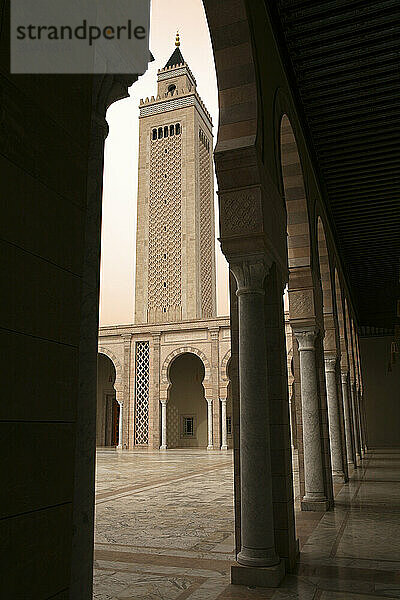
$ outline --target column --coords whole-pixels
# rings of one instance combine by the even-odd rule
[[[300,363],[300,383],[302,410],[303,430],[304,462],[305,494],[301,503],[302,510],[310,510],[314,511],[325,510],[329,509],[329,503],[326,497],[323,472],[319,401],[318,379],[315,352],[315,343],[318,333],[317,329],[302,330],[293,332],[298,342]]]
[[[227,442],[227,421],[226,414],[227,400],[226,398],[222,398],[220,399],[221,403],[221,438],[222,436],[221,450],[226,450],[228,449]]]
[[[363,396],[361,388],[359,390],[359,403],[360,419],[362,435],[362,441],[364,454],[366,454],[367,450],[366,435],[366,431],[365,414],[363,402]]]
[[[360,411],[359,397],[360,398],[358,387],[356,385],[355,392],[355,403],[356,409],[357,423],[358,435],[360,451],[360,457],[363,458],[364,454],[364,450],[363,435],[361,418]]]
[[[208,407],[207,419],[208,429],[208,443],[207,450],[212,450],[213,448],[213,410],[212,412],[213,404],[212,399],[208,398],[209,399],[206,399]]]
[[[340,418],[340,413],[338,396],[336,370],[337,368],[337,360],[336,356],[325,356],[325,371],[327,395],[328,415],[331,456],[332,472],[335,477],[339,478],[344,482],[346,478],[343,468],[344,460],[342,449],[342,440]]]
[[[357,416],[357,411],[355,393],[355,383],[351,382],[350,386],[351,410],[351,417],[353,429],[355,451],[356,453],[356,458],[361,459],[361,448],[360,444],[358,427]]]
[[[149,448],[159,449],[160,444],[160,350],[161,332],[153,332],[150,348],[149,401]]]
[[[123,403],[119,402],[118,401],[119,409],[119,413],[118,432],[118,442],[117,449],[122,449],[122,419]]]
[[[352,466],[356,467],[354,446],[353,439],[353,435],[351,421],[351,415],[349,403],[348,375],[346,372],[345,372],[341,373],[342,388],[342,392],[344,408],[345,433],[346,441],[346,446],[348,463]]]
[[[219,328],[210,328],[211,348],[211,365],[212,391],[212,398],[214,399],[213,406],[213,440],[212,444],[214,449],[220,449],[221,444],[220,433],[220,428],[219,426],[221,417],[220,410],[220,404],[218,400],[219,390]]]
[[[237,556],[238,565],[232,567],[231,581],[235,584],[277,587],[284,576],[284,562],[278,557],[275,547],[270,446],[269,407],[267,391],[267,361],[264,302],[264,280],[267,272],[264,260],[250,259],[230,264],[231,268],[237,282],[239,329],[239,377],[240,399],[240,467],[241,489],[241,549]]]
[[[134,438],[132,430],[134,417],[133,412],[133,402],[131,402],[130,393],[130,381],[131,359],[131,342],[132,334],[124,334],[122,336],[124,343],[123,375],[123,400],[125,409],[123,415],[123,424],[122,431],[123,435],[122,446],[125,449],[132,447],[134,444]]]
[[[160,450],[167,450],[167,400],[164,398],[160,400],[161,404],[161,443]]]

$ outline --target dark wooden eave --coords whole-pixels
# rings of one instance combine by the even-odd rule
[[[273,25],[277,40],[320,179],[328,211],[332,221],[340,254],[347,273],[360,323],[369,326],[392,328],[396,319],[396,301],[399,296],[400,219],[400,0],[265,0]]]

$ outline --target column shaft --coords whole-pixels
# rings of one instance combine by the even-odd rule
[[[208,408],[207,416],[208,432],[208,444],[207,449],[212,451],[213,447],[213,404],[212,399],[205,399],[207,400]]]
[[[366,421],[364,405],[363,398],[363,394],[361,390],[360,389],[359,395],[360,393],[359,400],[360,414],[360,418],[362,430],[363,448],[365,454],[367,451],[367,436]]]
[[[349,399],[348,378],[348,373],[341,373],[342,391],[344,407],[344,415],[345,427],[346,441],[347,459],[349,464],[356,467],[352,427],[350,405]]]
[[[221,450],[226,450],[228,449],[227,442],[227,421],[226,414],[227,400],[225,399],[221,399],[221,437],[222,439]]]
[[[160,346],[161,334],[158,332],[153,333],[150,345],[150,356],[149,391],[149,423],[148,440],[149,448],[158,449],[160,444]]]
[[[166,450],[167,448],[167,403],[165,400],[161,402],[161,444],[160,449],[162,450]]]
[[[269,430],[269,405],[267,399],[267,360],[265,336],[262,325],[265,321],[264,312],[264,293],[262,285],[265,274],[264,266],[260,264],[246,266],[238,273],[234,270],[238,283],[239,343],[240,425],[241,514],[241,550],[236,558],[239,564],[249,566],[271,566],[280,563],[275,548],[272,502],[272,484]],[[252,287],[251,269],[253,269],[259,285]]]
[[[325,492],[323,469],[319,402],[318,379],[315,352],[315,342],[317,334],[316,330],[294,331],[299,344],[300,368],[300,383],[302,408],[304,459],[305,495],[302,500],[302,510],[326,510],[329,504]]]
[[[211,345],[211,365],[212,385],[213,389],[212,393],[213,403],[213,437],[212,444],[214,449],[220,449],[221,444],[220,433],[220,427],[219,427],[221,416],[220,412],[219,391],[219,328],[210,329]]]
[[[119,403],[118,402],[119,408],[119,413],[118,432],[118,444],[117,448],[121,449],[122,447],[122,420],[123,404]]]
[[[357,411],[355,393],[355,384],[351,382],[350,387],[351,407],[352,417],[352,421],[354,441],[356,456],[361,460],[361,450],[359,434],[358,426]]]
[[[123,434],[122,447],[125,449],[132,447],[134,443],[132,428],[133,426],[133,401],[131,404],[130,391],[130,380],[131,358],[131,334],[123,335],[124,343],[123,392],[123,401],[125,409],[123,413],[122,436]]]
[[[325,357],[325,369],[327,396],[328,414],[331,457],[332,469],[333,475],[345,481],[346,477],[343,469],[344,461],[342,447],[342,441],[340,417],[339,399],[338,396],[336,371],[337,367],[337,361],[336,357]]]

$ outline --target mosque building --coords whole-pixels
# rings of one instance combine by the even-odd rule
[[[97,428],[97,442],[98,446],[117,445],[123,448],[146,446],[151,448],[202,447],[210,449],[227,449],[231,442],[232,409],[229,394],[230,324],[229,317],[217,317],[213,171],[213,140],[211,116],[197,92],[196,80],[182,54],[178,33],[174,51],[166,64],[157,74],[157,95],[140,102],[136,256],[136,277],[134,325],[101,327],[99,333],[99,362]]]

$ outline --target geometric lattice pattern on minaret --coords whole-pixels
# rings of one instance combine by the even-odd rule
[[[200,268],[201,296],[202,318],[214,316],[213,303],[213,255],[214,251],[213,238],[213,225],[212,221],[213,209],[212,204],[213,200],[212,193],[212,170],[210,158],[210,143],[203,131],[199,128],[199,138],[200,200]]]
[[[176,320],[181,318],[182,295],[181,290],[181,243],[182,229],[181,220],[182,214],[181,209],[182,137],[180,134],[150,141],[150,160],[149,217],[149,240],[148,303],[149,316],[157,312],[168,313]]]
[[[135,382],[135,417],[134,421],[135,425],[135,444],[140,445],[148,444],[149,414],[149,362],[150,350],[148,341],[136,342],[136,350],[135,361],[136,365]]]

